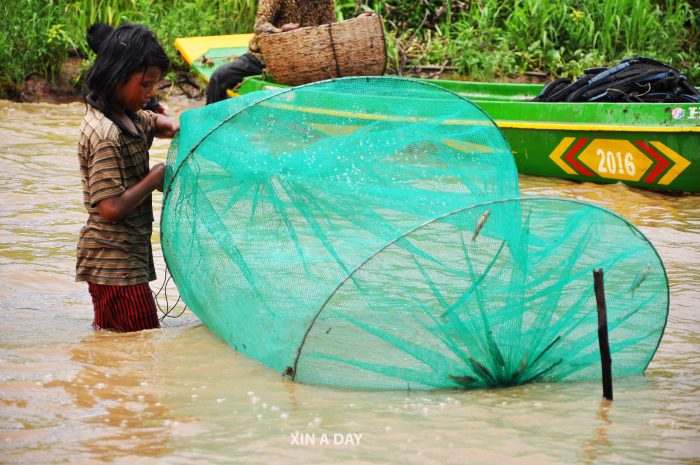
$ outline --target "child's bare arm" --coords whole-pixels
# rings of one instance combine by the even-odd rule
[[[158,113],[155,123],[156,133],[156,137],[163,138],[172,138],[175,134],[180,129],[179,122],[173,120],[168,117]]]
[[[162,190],[164,181],[165,167],[164,163],[158,163],[152,167],[148,174],[141,181],[125,190],[121,195],[102,200],[97,205],[98,212],[103,219],[110,221],[115,221],[136,208],[144,199],[156,189]]]

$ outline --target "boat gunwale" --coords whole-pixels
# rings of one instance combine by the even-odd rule
[[[679,103],[635,103],[613,102],[598,103],[582,102],[536,102],[520,99],[512,99],[478,98],[483,94],[475,95],[459,91],[450,86],[441,86],[439,82],[455,83],[467,85],[481,86],[485,84],[495,88],[507,86],[533,86],[533,84],[487,83],[471,83],[455,81],[420,80],[442,87],[467,99],[481,108],[493,117],[499,128],[514,129],[567,131],[606,132],[663,133],[700,133],[700,117],[691,120],[673,119],[670,113],[672,109],[679,108],[685,111],[697,107],[700,114],[700,103],[685,102]],[[669,119],[656,124],[648,120],[633,124],[608,123],[593,119],[568,120],[560,116],[573,114],[590,105],[598,112],[608,111],[623,114],[641,111],[647,114],[667,115]],[[287,88],[287,86],[263,80],[258,76],[252,76],[245,79],[235,95],[273,88]],[[525,118],[510,119],[499,117],[499,114],[510,113],[507,108],[528,108],[528,112],[539,113],[537,120]]]

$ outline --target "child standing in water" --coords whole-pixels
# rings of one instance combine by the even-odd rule
[[[152,95],[154,86],[168,69],[169,60],[154,34],[144,26],[128,24],[116,29],[102,45],[93,65],[89,70],[83,92],[87,109],[81,125],[78,146],[84,204],[88,214],[87,224],[80,231],[77,253],[76,281],[87,281],[94,306],[94,327],[122,331],[135,331],[159,327],[155,302],[148,282],[156,279],[151,243],[153,216],[151,194],[155,189],[162,190],[165,168],[161,162],[149,168],[149,149],[155,136],[170,138],[179,130],[179,125],[166,117],[142,109]]]

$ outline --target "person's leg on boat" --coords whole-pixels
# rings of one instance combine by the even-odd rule
[[[232,89],[242,81],[245,77],[260,74],[264,67],[263,63],[249,53],[240,56],[231,62],[224,65],[215,70],[211,77],[206,90],[206,104],[214,103],[226,99],[228,90]]]

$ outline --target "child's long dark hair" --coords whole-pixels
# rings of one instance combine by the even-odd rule
[[[86,39],[89,46],[92,51],[96,54],[98,53],[101,46],[105,43],[108,36],[113,32],[113,28],[107,24],[98,22],[91,25],[88,29],[86,33]]]
[[[139,71],[144,71],[151,66],[157,66],[165,74],[169,67],[169,60],[153,32],[143,25],[125,24],[114,30],[100,47],[100,51],[88,73],[83,89],[83,96],[87,102],[88,97],[92,103],[97,105],[102,111],[108,112],[115,88],[118,83],[126,81],[130,76]]]

